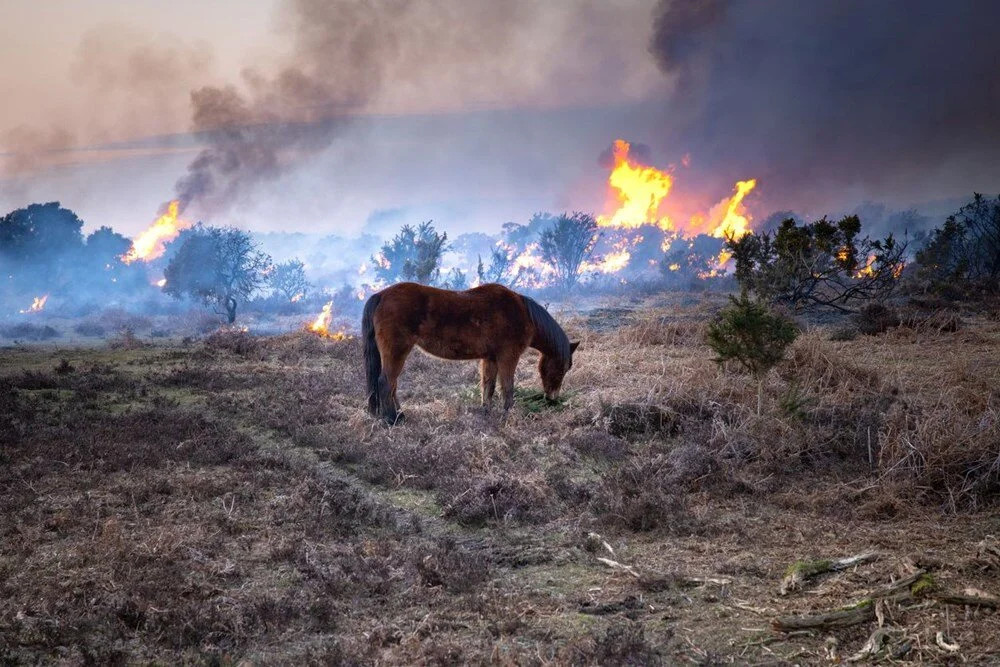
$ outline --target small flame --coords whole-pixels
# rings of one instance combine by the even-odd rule
[[[671,263],[668,267],[670,271],[674,272],[679,270],[680,268],[680,264],[675,262],[676,263]]]
[[[348,338],[347,334],[342,331],[330,332],[330,326],[333,316],[332,312],[333,300],[325,304],[321,312],[314,322],[309,326],[309,330],[321,336],[335,340],[344,340]]]
[[[38,297],[34,297],[32,305],[26,309],[19,310],[19,313],[24,314],[33,313],[42,311],[48,298],[48,294]]]
[[[293,303],[300,301],[304,296],[304,293],[300,292],[291,297],[290,301]]]
[[[129,264],[139,259],[147,261],[161,257],[165,251],[166,244],[175,239],[183,229],[189,227],[190,223],[178,219],[179,211],[179,200],[173,200],[168,204],[166,212],[155,220],[149,227],[133,240],[132,247],[120,258],[124,263]]]
[[[868,258],[865,266],[858,271],[855,276],[857,278],[870,277],[874,275],[873,265],[876,259],[875,255],[871,254]]]
[[[167,283],[167,279],[165,277],[158,280],[154,283],[156,286],[161,288],[165,287]]]

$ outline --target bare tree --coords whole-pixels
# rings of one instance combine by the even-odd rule
[[[539,236],[539,247],[543,261],[552,266],[558,281],[568,291],[576,284],[581,264],[591,256],[598,239],[597,224],[593,216],[582,212],[575,212],[571,214],[563,214],[557,217],[549,228],[545,229]]]
[[[304,263],[297,258],[275,265],[268,277],[269,286],[290,301],[303,298],[307,293],[311,285],[306,278]]]
[[[191,232],[166,267],[164,292],[178,298],[186,295],[212,306],[225,315],[229,324],[235,322],[238,303],[246,300],[265,284],[268,275],[273,269],[270,257],[261,251],[248,233],[234,228],[199,227]]]

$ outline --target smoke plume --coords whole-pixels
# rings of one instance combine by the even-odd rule
[[[1000,3],[984,0],[945,3],[940,0],[847,0],[825,3],[794,0],[662,0],[656,12],[650,50],[663,71],[678,83],[669,114],[664,123],[663,142],[692,146],[699,163],[709,170],[736,164],[762,180],[762,189],[776,205],[814,200],[820,206],[832,197],[862,199],[869,193],[918,201],[948,192],[994,191],[1000,181],[1000,162],[995,159],[1000,139],[1000,44],[996,37]]]

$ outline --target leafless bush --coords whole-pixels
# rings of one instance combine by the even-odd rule
[[[489,522],[506,522],[511,521],[538,522],[551,517],[554,509],[550,493],[544,482],[533,480],[523,475],[515,475],[505,471],[482,479],[457,478],[442,494],[445,515],[465,525],[482,525]]]
[[[245,358],[261,358],[264,347],[258,337],[241,328],[235,327],[222,327],[211,334],[204,340],[207,349],[226,351]]]
[[[643,532],[656,530],[676,534],[689,534],[695,529],[696,523],[687,508],[680,489],[673,482],[669,465],[662,457],[653,460],[632,458],[605,474],[592,502],[592,509],[597,516],[608,523],[620,525],[634,531]]]
[[[62,336],[57,330],[48,325],[36,325],[28,323],[21,323],[11,326],[0,328],[0,336],[11,339],[33,341],[35,342],[49,340]]]
[[[900,404],[890,411],[879,437],[878,471],[887,479],[906,482],[915,490],[923,490],[953,509],[977,508],[995,503],[1000,491],[1000,451],[996,448],[1000,440],[1000,411],[993,407],[969,414],[943,404],[914,411]]]
[[[93,337],[102,337],[106,334],[106,329],[100,322],[90,319],[92,320],[85,320],[74,326],[74,332],[82,336]]]
[[[116,336],[108,339],[107,345],[110,349],[121,350],[134,350],[143,348],[148,346],[148,344],[139,339],[132,328],[126,327],[119,330]]]
[[[152,328],[152,320],[147,316],[131,313],[121,308],[109,308],[98,314],[95,325],[103,327],[105,330],[118,331],[125,329],[130,329],[133,331],[144,331]]]

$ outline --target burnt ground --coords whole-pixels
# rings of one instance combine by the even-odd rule
[[[835,342],[823,327],[807,331],[765,385],[764,410],[756,415],[756,386],[743,376],[716,368],[701,335],[713,303],[657,304],[559,318],[582,344],[566,382],[568,399],[556,408],[542,409],[529,392],[539,384],[530,357],[519,365],[520,404],[506,420],[479,412],[476,366],[413,355],[400,382],[407,422],[388,430],[363,413],[359,341],[327,341],[305,333],[267,338],[232,331],[187,344],[165,340],[104,348],[17,347],[0,350],[0,663],[187,662],[503,664],[824,663],[855,657],[864,662],[992,662],[1000,659],[1000,613],[987,602],[1000,594],[1000,515],[996,508],[1000,447],[1000,323],[972,318],[954,332],[911,326]],[[778,592],[785,575],[820,561],[872,553],[871,562],[806,578],[794,591]],[[775,630],[779,617],[862,610],[849,626]]]

